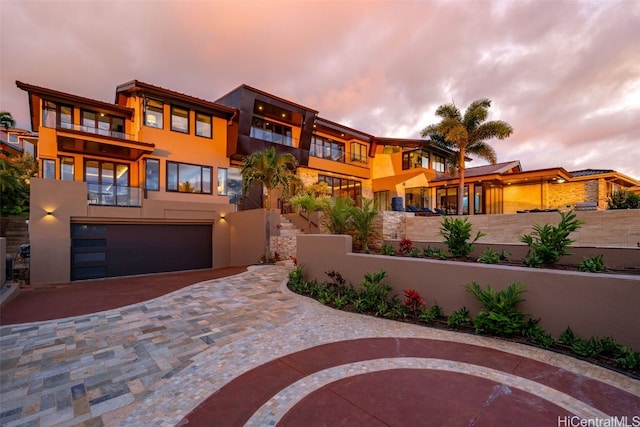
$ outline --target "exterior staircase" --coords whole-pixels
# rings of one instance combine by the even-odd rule
[[[280,217],[280,226],[279,233],[281,237],[288,236],[294,236],[298,234],[304,234],[303,229],[297,228],[286,216],[282,215]]]
[[[19,216],[1,217],[2,224],[0,228],[0,236],[6,238],[6,254],[11,256],[12,258],[15,257],[19,250],[21,244],[29,243],[29,230],[26,221],[28,217]]]

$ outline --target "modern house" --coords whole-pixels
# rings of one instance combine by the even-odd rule
[[[245,156],[272,146],[279,153],[291,153],[298,161],[297,173],[305,185],[326,181],[333,195],[350,196],[358,205],[362,198],[374,199],[379,210],[401,210],[410,205],[419,208],[439,208],[451,214],[457,211],[458,177],[449,173],[448,160],[453,153],[427,140],[377,137],[318,116],[317,111],[243,84],[215,101],[209,101],[136,80],[117,86],[114,104],[16,81],[16,85],[28,94],[32,130],[38,134],[37,145],[32,134],[24,136],[40,165],[39,177],[31,180],[30,233],[33,284],[58,283],[82,279],[251,264],[263,254],[267,213],[262,208],[262,189],[257,187],[245,197],[241,195],[240,167]],[[511,213],[526,210],[562,208],[584,202],[594,202],[597,209],[606,208],[606,196],[618,188],[638,186],[640,182],[613,171],[567,171],[562,168],[523,171],[519,160],[466,169],[464,209],[469,215]],[[279,197],[276,207],[286,209],[286,202]]]

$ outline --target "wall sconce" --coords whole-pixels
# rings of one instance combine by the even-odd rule
[[[53,211],[46,211],[46,216],[53,216]]]
[[[222,220],[220,221],[225,220],[225,215],[220,215],[220,218],[218,219]]]

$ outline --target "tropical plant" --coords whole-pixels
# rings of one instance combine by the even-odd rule
[[[570,234],[580,228],[584,221],[576,220],[576,215],[572,210],[565,213],[560,212],[561,220],[557,226],[534,224],[534,230],[531,234],[521,236],[521,241],[525,243],[529,246],[529,251],[523,262],[527,266],[531,267],[548,266],[554,266],[564,255],[570,255],[568,249],[574,241],[568,238]]]
[[[305,211],[307,216],[308,232],[311,232],[311,214],[316,211],[324,209],[329,206],[330,198],[325,195],[318,195],[313,192],[304,192],[289,199],[289,204],[293,207],[298,215],[302,209]]]
[[[422,251],[419,249],[415,247],[411,247],[408,253],[408,255],[412,257],[417,258],[422,256]]]
[[[418,313],[424,305],[424,301],[422,297],[419,292],[413,289],[406,290],[402,290],[405,295],[404,305],[409,309],[415,319],[418,315]]]
[[[373,200],[369,199],[363,198],[360,207],[356,206],[351,209],[351,222],[355,239],[360,244],[360,249],[364,252],[368,251],[368,245],[371,239],[377,237],[378,233],[373,226],[373,221],[378,212],[374,205]]]
[[[411,240],[407,238],[404,238],[400,240],[399,245],[399,251],[400,253],[405,255],[409,253],[412,248],[413,244]]]
[[[505,289],[497,292],[488,284],[486,290],[482,289],[477,283],[473,282],[465,286],[466,290],[475,296],[478,301],[483,305],[474,322],[477,332],[482,333],[490,333],[501,336],[509,336],[521,333],[526,323],[525,316],[516,306],[523,301],[522,295],[526,292],[526,288],[522,284],[515,282],[510,285]]]
[[[474,238],[470,243],[472,224],[468,222],[468,218],[455,218],[445,217],[441,225],[440,233],[444,238],[449,251],[454,257],[466,258],[474,249],[474,243],[481,237],[486,235],[479,230]]]
[[[272,193],[276,188],[281,187],[284,195],[288,194],[291,186],[297,179],[295,175],[295,169],[297,165],[297,160],[292,154],[286,153],[278,155],[274,147],[269,147],[264,151],[257,151],[245,158],[240,172],[242,176],[242,193],[246,195],[254,183],[258,182],[266,189],[267,193],[265,204],[266,209],[271,210]]]
[[[464,305],[462,308],[452,313],[447,320],[447,324],[452,328],[456,329],[468,326],[471,324],[470,312]]]
[[[395,256],[396,255],[396,251],[394,247],[394,246],[386,244],[382,246],[381,251],[380,250],[381,255],[391,256]]]
[[[353,204],[354,204],[352,199],[347,197],[334,197],[336,198],[331,198],[323,213],[323,223],[330,234],[348,234],[351,229],[351,216]]]
[[[596,255],[590,256],[583,259],[579,265],[579,270],[585,272],[598,272],[605,271],[606,267],[603,260],[603,254],[598,254]]]
[[[1,113],[0,111],[0,126],[7,130],[11,128],[15,128],[16,122],[11,113],[6,111],[2,111]]]
[[[447,253],[445,250],[438,248],[433,248],[429,246],[427,246],[423,248],[423,255],[428,258],[433,258],[442,260],[446,260],[447,258]]]
[[[392,289],[391,286],[382,282],[386,276],[386,271],[382,269],[376,273],[365,273],[364,279],[361,284],[362,288],[359,293],[358,299],[362,300],[362,309],[376,311],[383,313],[387,310],[380,310],[380,307],[387,304],[389,294]]]
[[[433,322],[444,314],[442,308],[436,304],[429,309],[425,308],[424,307],[421,311],[418,317],[420,321],[424,322],[429,324]]]
[[[0,213],[3,215],[18,215],[29,211],[29,192],[30,178],[36,176],[38,168],[37,163],[30,154],[23,157],[12,157],[8,158],[0,156]]]
[[[614,192],[607,198],[608,209],[640,209],[640,195],[626,189],[622,189]]]
[[[486,141],[493,138],[502,139],[509,137],[513,132],[513,128],[505,121],[493,121],[485,122],[488,116],[488,110],[491,105],[490,99],[477,99],[470,104],[463,116],[458,108],[452,103],[439,106],[436,111],[436,115],[441,118],[441,122],[426,127],[422,132],[422,137],[429,137],[436,142],[440,142],[445,148],[455,151],[454,164],[457,164],[459,174],[458,197],[457,211],[459,215],[463,214],[465,159],[468,154],[477,156],[488,161],[492,164],[496,164],[497,158],[495,151]]]
[[[487,247],[480,257],[478,257],[477,262],[481,263],[490,264],[495,264],[499,262],[507,259],[511,254],[503,250],[499,252],[494,250],[490,248],[492,247]]]

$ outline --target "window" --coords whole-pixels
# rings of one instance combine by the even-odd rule
[[[85,132],[94,133],[107,136],[111,136],[120,138],[124,138],[124,119],[120,117],[114,117],[104,113],[98,113],[91,111],[82,111],[82,130]]]
[[[437,207],[443,210],[449,214],[456,214],[458,201],[457,196],[457,187],[441,187],[437,189]]]
[[[218,172],[217,193],[219,195],[224,196],[228,195],[228,170],[225,168],[218,168]]]
[[[189,133],[189,110],[181,107],[171,106],[171,130],[183,133]]]
[[[119,164],[110,162],[93,160],[86,160],[84,172],[88,190],[88,196],[90,204],[131,206],[139,204],[134,199],[138,196],[131,192],[129,185],[129,166],[126,164]]]
[[[428,208],[430,207],[429,196],[429,189],[426,187],[414,187],[412,188],[407,188],[405,191],[405,205],[407,206],[411,205],[416,207],[419,209]]]
[[[53,128],[59,127],[67,129],[71,129],[73,126],[73,107],[64,105],[59,105],[51,101],[43,100],[42,115],[42,126]]]
[[[211,183],[212,177],[212,167],[172,162],[167,162],[167,191],[171,191],[191,193],[197,193],[212,194],[212,189]]]
[[[475,184],[474,187],[474,213],[476,214],[480,214],[484,213],[483,200],[483,188],[482,184]]]
[[[195,132],[197,136],[205,137],[210,138],[212,137],[212,116],[201,113],[196,113],[196,127]]]
[[[411,150],[403,153],[402,164],[402,169],[405,170],[415,168],[422,168],[429,169],[429,152],[421,150]]]
[[[161,129],[163,128],[163,114],[164,106],[163,102],[151,99],[146,99],[145,104],[145,125]]]
[[[292,131],[292,127],[287,126],[254,116],[252,120],[252,125],[250,133],[250,136],[254,138],[289,146],[293,146]]]
[[[374,204],[377,208],[378,211],[390,210],[391,206],[390,197],[390,191],[387,190],[385,191],[374,192]]]
[[[362,193],[362,186],[361,182],[338,177],[319,175],[318,178],[318,182],[326,182],[329,186],[331,190],[331,197],[349,197],[359,206]]]
[[[340,143],[324,137],[313,135],[310,150],[310,155],[316,157],[327,159],[340,162],[345,162],[345,147],[343,143]]]
[[[74,157],[60,157],[60,179],[67,181],[74,181]]]
[[[152,191],[159,191],[159,159],[145,159],[146,180],[145,189]]]
[[[445,170],[445,161],[444,157],[436,155],[433,155],[432,163],[432,167],[434,171],[440,172],[444,172]]]
[[[49,159],[43,159],[42,162],[42,178],[47,179],[55,179],[55,160]]]
[[[356,162],[367,163],[367,146],[364,144],[353,142],[351,144],[351,161]]]
[[[19,142],[18,135],[15,133],[8,133],[8,142],[11,143],[16,144]]]

